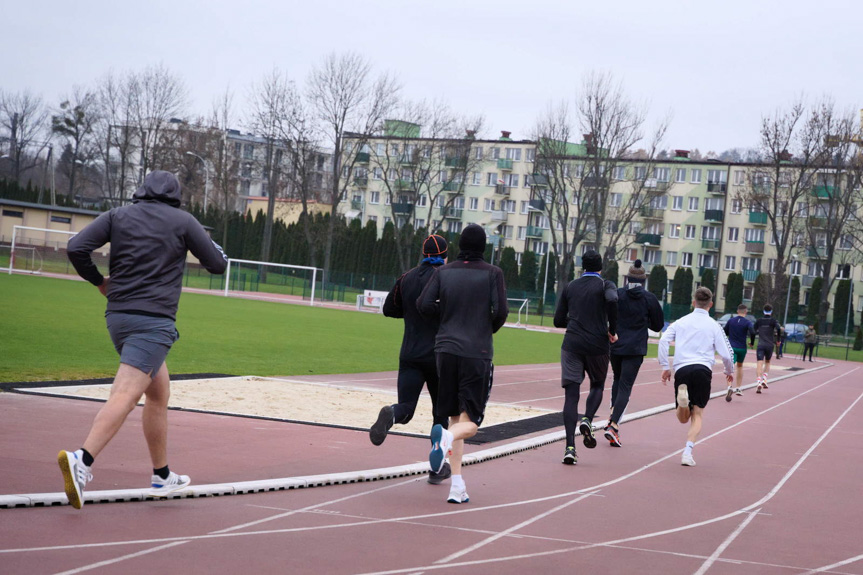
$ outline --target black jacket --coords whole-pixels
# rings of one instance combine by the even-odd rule
[[[67,255],[80,276],[96,286],[102,285],[104,278],[90,257],[93,251],[110,242],[108,299],[107,312],[140,312],[175,319],[180,294],[187,251],[191,251],[210,273],[223,274],[227,265],[227,258],[221,248],[213,242],[201,224],[190,214],[180,209],[180,189],[176,178],[168,172],[156,171],[147,175],[143,186],[134,193],[132,205],[116,208],[102,214],[69,241]]]
[[[567,327],[561,349],[574,353],[588,355],[609,355],[609,344],[608,333],[615,334],[617,321],[617,289],[614,283],[603,279],[597,275],[586,274],[568,284],[558,303],[554,318],[554,326],[560,328]]]
[[[664,327],[664,314],[661,306],[654,294],[646,290],[643,286],[636,284],[637,287],[624,287],[618,289],[618,314],[617,329],[618,341],[611,345],[611,355],[646,355],[647,351],[648,329],[658,332]]]
[[[404,318],[404,332],[400,355],[400,360],[423,361],[429,361],[434,362],[434,344],[439,325],[439,321],[437,317],[426,319],[421,316],[416,303],[423,289],[431,279],[437,266],[426,262],[408,271],[399,278],[388,294],[383,306],[384,316],[396,318]]]
[[[417,306],[422,316],[431,319],[437,317],[440,323],[435,342],[435,351],[471,358],[492,359],[493,355],[492,335],[502,327],[508,315],[506,288],[501,269],[484,261],[481,253],[463,252],[452,262],[437,269],[417,301]]]

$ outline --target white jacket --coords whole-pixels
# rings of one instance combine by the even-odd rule
[[[675,353],[673,359],[673,368],[675,372],[686,365],[699,364],[712,369],[715,362],[715,354],[718,353],[722,359],[726,375],[734,375],[733,351],[725,333],[716,321],[712,319],[707,311],[703,309],[696,308],[693,312],[670,324],[661,337],[658,348],[658,359],[663,369],[669,369],[669,346],[671,342],[675,342]]]

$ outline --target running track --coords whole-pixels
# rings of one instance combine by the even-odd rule
[[[863,473],[863,367],[836,361],[773,383],[762,396],[749,391],[730,403],[714,398],[707,409],[704,432],[694,452],[697,468],[678,465],[686,430],[669,411],[627,422],[622,426],[623,449],[613,449],[602,440],[594,451],[578,445],[579,465],[561,466],[561,440],[466,467],[465,474],[471,501],[461,506],[445,504],[448,485],[429,486],[421,476],[238,496],[87,505],[80,512],[65,506],[0,509],[0,573],[147,573],[175,571],[194,573],[550,573],[567,571],[590,573],[863,573],[863,542],[858,529],[863,503],[860,478]],[[424,459],[429,443],[418,437],[392,436],[377,449],[358,431],[183,412],[170,413],[172,465],[200,485],[362,470],[413,463]],[[62,486],[53,456],[84,433],[99,403],[15,394],[0,394],[1,493],[5,494],[55,492]],[[149,477],[138,409],[97,463],[93,490],[138,488]],[[492,401],[543,406],[561,403],[557,366],[497,367]],[[661,386],[655,361],[645,363],[628,414],[672,403],[671,388]],[[392,374],[366,374],[352,378],[357,386],[386,386]],[[468,454],[503,446],[489,444],[467,447]],[[555,429],[514,441],[555,435]],[[805,365],[789,357],[780,365]],[[714,390],[725,386],[716,376]]]

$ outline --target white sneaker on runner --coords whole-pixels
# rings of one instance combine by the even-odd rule
[[[451,432],[443,428],[439,423],[433,426],[430,436],[432,447],[429,457],[430,469],[436,473],[440,473],[443,468],[446,458],[450,453],[454,437]]]
[[[678,408],[682,408],[688,411],[690,410],[690,405],[689,401],[688,388],[687,384],[682,384],[678,386],[677,399],[677,404]]]
[[[64,486],[66,494],[70,504],[76,509],[81,509],[84,503],[83,496],[84,487],[93,477],[89,466],[84,465],[82,459],[83,452],[79,450],[75,452],[60,451],[58,455],[58,463],[64,479]]]
[[[686,466],[694,466],[697,464],[691,454],[683,453],[681,461],[681,465]]]
[[[447,502],[452,503],[458,504],[465,503],[469,502],[469,497],[466,491],[466,487],[460,487],[452,486],[450,490]]]
[[[163,497],[180,490],[187,488],[190,484],[190,477],[185,475],[179,475],[171,471],[167,479],[163,479],[157,475],[152,475],[151,484],[151,489],[148,494],[150,497]]]

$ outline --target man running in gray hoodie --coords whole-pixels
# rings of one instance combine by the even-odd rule
[[[150,496],[163,497],[190,485],[190,478],[170,471],[167,462],[167,409],[170,392],[170,380],[165,360],[172,345],[179,337],[175,324],[187,251],[191,251],[211,274],[224,274],[228,258],[192,215],[181,210],[180,183],[174,175],[165,171],[154,171],[146,176],[143,185],[133,194],[133,203],[102,214],[69,241],[67,254],[79,275],[97,287],[107,299],[106,321],[108,330],[121,361],[107,401],[96,416],[83,446],[75,452],[59,451],[58,462],[64,478],[66,494],[72,507],[80,509],[84,503],[83,489],[92,478],[90,469],[95,459],[117,432],[143,395],[146,396],[142,417],[143,429],[153,465]],[[108,277],[103,276],[92,261],[91,253],[109,241],[111,245]]]

